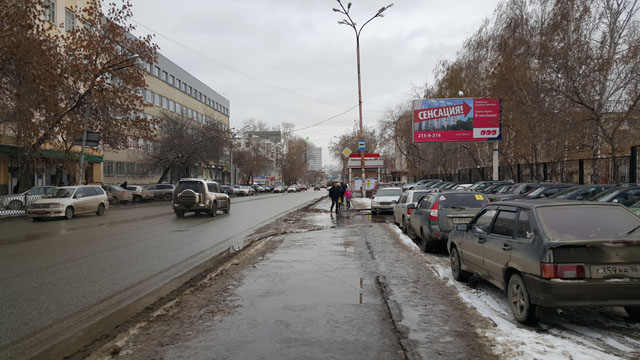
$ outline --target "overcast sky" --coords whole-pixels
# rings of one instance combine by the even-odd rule
[[[323,148],[323,165],[338,162],[330,158],[327,149],[334,136],[343,134],[358,123],[356,53],[355,35],[351,27],[337,24],[344,16],[331,10],[339,4],[334,0],[181,0],[133,0],[134,24],[138,26],[138,34],[154,33],[161,53],[230,100],[231,127],[240,128],[246,119],[262,120],[270,125],[290,122],[300,129],[355,108],[318,126],[296,133]],[[394,6],[387,10],[383,18],[376,18],[363,29],[360,39],[364,125],[375,126],[386,110],[410,99],[413,89],[433,80],[434,67],[440,59],[454,59],[462,44],[493,12],[499,0],[395,0]],[[376,0],[353,0],[350,15],[361,24],[391,2]]]

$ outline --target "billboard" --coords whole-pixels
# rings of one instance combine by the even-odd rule
[[[481,98],[453,98],[451,99],[426,99],[413,101],[413,142],[457,142],[501,140],[501,99]]]

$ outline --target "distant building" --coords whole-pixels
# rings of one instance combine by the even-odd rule
[[[312,143],[308,141],[307,154],[308,166],[307,170],[316,171],[322,171],[322,147],[317,147]]]

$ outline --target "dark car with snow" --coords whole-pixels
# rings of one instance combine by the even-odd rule
[[[448,247],[453,278],[463,282],[472,274],[480,276],[506,292],[513,315],[519,322],[532,323],[537,320],[536,306],[554,307],[623,306],[633,320],[640,321],[640,218],[619,204],[578,201],[564,201],[550,200],[528,201],[495,202],[485,206],[469,224],[459,224],[449,237]]]

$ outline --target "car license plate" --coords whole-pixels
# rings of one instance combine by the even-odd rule
[[[451,218],[454,225],[455,224],[465,224],[469,222],[472,218],[468,218],[456,217],[455,218]]]
[[[629,265],[591,265],[591,274],[592,278],[600,278],[621,277],[636,278],[640,278],[640,264],[633,264]]]

